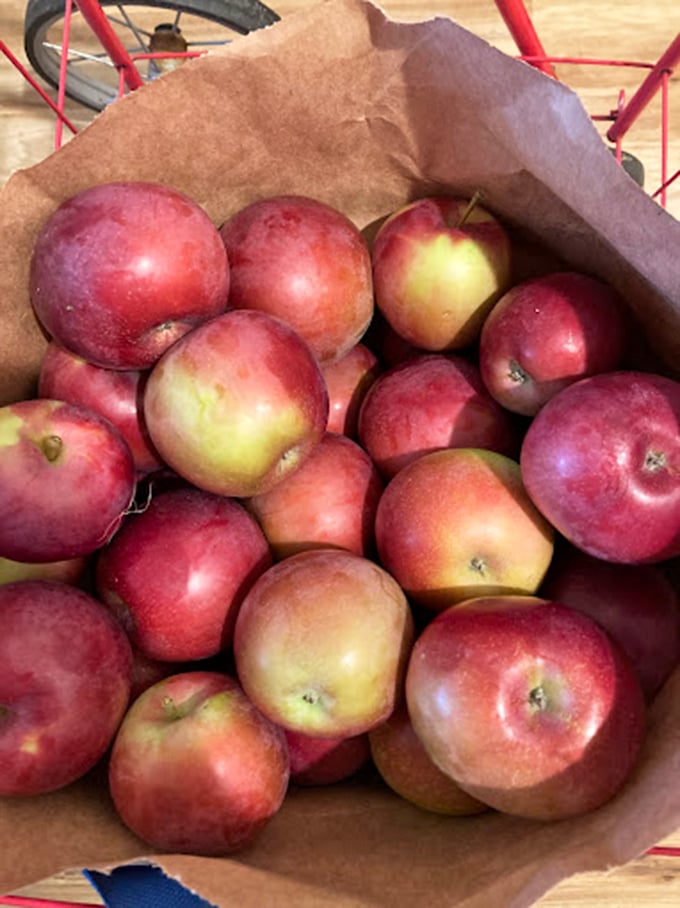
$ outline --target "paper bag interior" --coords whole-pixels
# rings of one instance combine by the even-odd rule
[[[216,224],[253,199],[284,192],[308,195],[335,205],[367,231],[405,201],[433,193],[482,193],[483,202],[511,227],[518,251],[519,274],[560,262],[602,277],[620,290],[641,328],[641,354],[665,374],[680,374],[680,224],[657,205],[618,167],[573,91],[528,66],[505,55],[443,17],[413,24],[393,22],[375,5],[359,0],[327,0],[196,61],[112,105],[68,144],[35,167],[14,174],[0,193],[0,403],[33,395],[45,339],[32,314],[27,290],[30,253],[38,229],[61,200],[90,185],[116,179],[156,180],[178,187],[204,207]],[[253,847],[233,858],[207,859],[176,855],[153,855],[118,822],[108,798],[102,768],[69,788],[39,798],[0,800],[0,892],[6,892],[68,867],[104,867],[146,856],[217,905],[325,905],[527,906],[564,876],[629,861],[680,826],[680,673],[675,673],[653,705],[645,751],[632,780],[615,800],[584,818],[549,824],[522,821],[492,813],[461,819],[436,817],[403,802],[372,779],[293,793]]]

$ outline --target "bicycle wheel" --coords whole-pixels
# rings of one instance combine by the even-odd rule
[[[234,36],[245,34],[278,21],[279,15],[258,0],[118,0],[99,0],[114,30],[130,53],[176,50],[202,51],[212,46],[228,43]],[[68,97],[94,110],[100,110],[118,97],[118,72],[74,3],[71,21],[65,92]],[[35,71],[50,85],[58,88],[65,9],[65,0],[28,0],[24,21],[24,44],[27,57]],[[156,78],[166,70],[180,64],[181,59],[139,62],[138,68],[144,81]]]

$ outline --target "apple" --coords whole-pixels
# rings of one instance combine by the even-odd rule
[[[324,738],[284,729],[290,763],[290,782],[300,786],[315,786],[336,784],[355,775],[370,762],[370,750],[367,733],[343,738]]]
[[[632,370],[621,370],[587,377],[567,387],[547,402],[532,420],[523,439],[520,458],[523,481],[534,504],[564,537],[577,547],[602,560],[625,563],[657,563],[680,553],[680,382],[664,376]]]
[[[401,704],[386,721],[368,733],[371,758],[382,780],[399,796],[422,809],[430,812],[451,816],[468,816],[486,811],[488,807],[461,789],[456,782],[433,762],[414,730],[406,706]]]
[[[147,181],[112,181],[86,188],[61,203],[49,216],[36,237],[30,265],[30,297],[36,316],[46,331],[56,342],[98,366],[128,370],[149,368],[159,355],[192,327],[225,311],[229,290],[229,263],[218,231],[204,210],[187,195],[169,186]]]
[[[374,308],[370,253],[361,232],[342,212],[318,200],[298,195],[277,195],[255,201],[234,213],[219,229],[230,263],[230,305],[262,311],[286,321],[305,339],[320,362],[333,361],[343,356],[360,340],[370,322]]]
[[[402,587],[410,601],[429,611],[440,611],[452,604],[472,597],[516,593],[533,594],[543,579],[552,558],[554,543],[554,530],[532,503],[524,488],[517,462],[498,453],[481,449],[449,448],[424,455],[401,469],[387,485],[378,505],[375,524],[376,544],[380,562]]]
[[[500,295],[509,289],[511,278],[511,245],[509,235],[497,218],[480,204],[476,195],[472,199],[444,196],[430,196],[407,204],[393,212],[382,224],[375,237],[371,251],[376,305],[396,333],[409,344],[427,351],[436,352],[466,348],[477,340],[485,317]]]
[[[144,391],[143,412],[153,444],[166,464],[181,477],[204,490],[232,497],[247,497],[264,492],[299,467],[324,434],[328,416],[328,395],[321,368],[309,347],[295,330],[276,317],[254,310],[234,309],[194,329],[164,354],[151,371]]]
[[[626,652],[638,674],[646,699],[650,701],[680,662],[680,599],[671,582],[657,565],[632,565],[608,562],[595,558],[568,544],[557,545],[555,555],[539,591],[542,597],[557,600],[588,615],[599,622]]]
[[[162,469],[162,464],[150,441],[144,422],[141,404],[147,372],[106,369],[92,364],[51,340],[47,345],[41,361],[38,384],[38,396],[61,400],[86,407],[102,415],[116,426],[130,448],[138,475]]]
[[[367,557],[373,554],[375,513],[383,490],[383,482],[373,461],[359,444],[345,436],[327,432],[299,468],[268,490],[246,500],[245,505],[258,521],[276,559],[282,559],[305,549],[339,547]]]
[[[554,394],[583,377],[620,368],[627,350],[629,327],[624,301],[613,288],[601,280],[579,272],[561,271],[532,278],[513,286],[496,303],[485,320],[479,340],[479,365],[482,378],[491,395],[507,410],[532,417]]]
[[[123,630],[103,605],[84,591],[57,581],[27,580],[0,585],[0,796],[29,796],[56,790],[83,776],[106,754],[127,706],[131,684],[132,660],[131,647]]]
[[[406,465],[424,454],[447,447],[486,448],[510,456],[518,456],[521,433],[511,415],[495,401],[485,388],[476,365],[459,355],[424,354],[384,371],[368,389],[359,412],[358,439],[385,478],[390,479]]]
[[[536,596],[483,597],[457,604],[436,616],[425,628],[413,647],[406,680],[407,705],[414,729],[434,763],[473,797],[504,813],[537,820],[557,820],[586,813],[606,803],[621,789],[636,764],[645,732],[646,708],[638,678],[623,651],[593,619],[574,609]]]
[[[288,753],[282,731],[255,709],[233,677],[214,671],[186,671],[169,676],[144,691],[128,709],[113,743],[108,770],[109,790],[118,814],[126,827],[155,850],[220,857],[240,850],[252,843],[270,819],[278,812],[286,794],[289,777]]]
[[[134,646],[149,658],[164,662],[181,662],[209,658],[231,645],[235,618],[244,596],[254,581],[272,562],[269,546],[257,522],[238,501],[193,488],[165,491],[153,497],[144,511],[129,516],[109,543],[99,551],[95,580],[98,597],[119,616]]]
[[[29,399],[0,407],[0,555],[11,560],[30,562],[61,561],[90,554],[111,538],[128,510],[135,491],[135,471],[130,449],[118,431],[108,420],[85,408],[49,399]]]
[[[91,561],[90,556],[80,556],[63,560],[44,562],[30,562],[16,561],[8,558],[0,557],[0,584],[23,580],[49,580],[60,581],[75,586],[80,586],[85,580]]]
[[[339,738],[360,735],[387,718],[401,698],[404,673],[415,631],[409,605],[398,584],[383,568],[366,558],[338,549],[314,549],[303,551],[273,565],[256,580],[245,597],[236,620],[233,649],[237,674],[247,695],[264,714],[284,728],[318,737]]]
[[[364,343],[357,343],[350,350],[337,360],[321,365],[329,397],[329,412],[327,431],[344,435],[356,441],[359,409],[367,391],[382,369],[375,354]]]

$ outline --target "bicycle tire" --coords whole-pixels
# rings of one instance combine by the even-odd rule
[[[276,12],[258,0],[100,0],[101,7],[143,7],[190,15],[224,27],[237,34],[243,35],[275,23],[280,17]],[[56,88],[59,84],[60,53],[45,46],[44,40],[48,29],[63,20],[65,15],[65,0],[28,0],[24,20],[24,47],[26,55],[33,69],[46,83]],[[100,82],[87,76],[83,77],[71,68],[67,73],[65,87],[67,97],[95,111],[102,110],[112,99],[110,91]]]

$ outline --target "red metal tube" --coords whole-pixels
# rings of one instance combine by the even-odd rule
[[[116,34],[97,0],[74,0],[78,7],[83,17],[98,38],[114,65],[125,78],[125,83],[131,91],[143,86],[144,82],[128,53]]]
[[[614,143],[618,138],[622,138],[654,96],[662,84],[665,75],[669,75],[680,62],[680,34],[678,34],[664,53],[650,71],[640,86],[632,96],[607,133],[607,138]]]
[[[538,58],[534,61],[529,61],[532,65],[556,79],[554,68],[550,62],[544,59],[537,59],[547,57],[523,0],[495,0],[496,5],[522,56]]]

